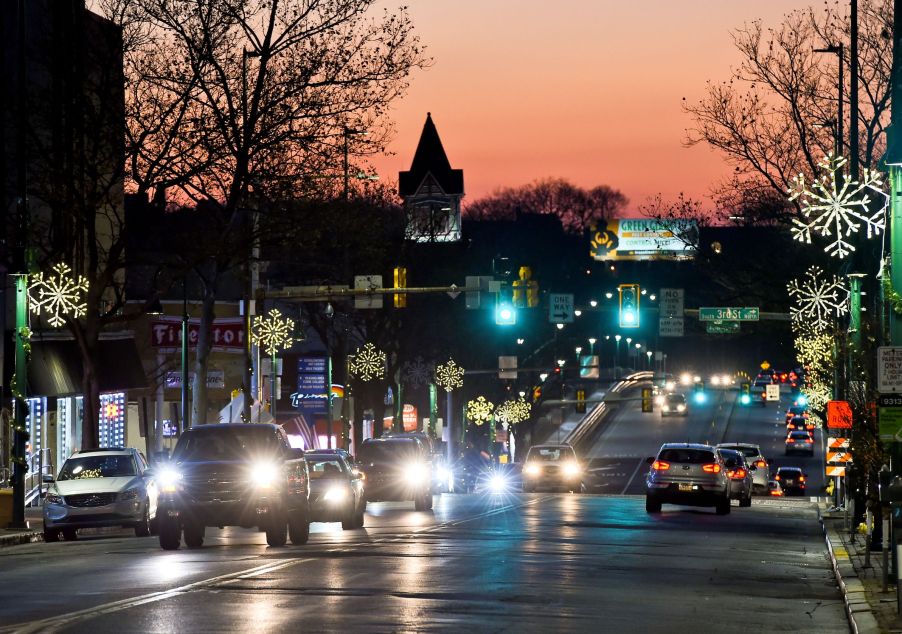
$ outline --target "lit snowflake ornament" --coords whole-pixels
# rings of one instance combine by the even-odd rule
[[[531,404],[521,398],[516,400],[508,400],[501,404],[495,411],[495,418],[506,424],[513,425],[528,420],[531,412]]]
[[[433,364],[426,364],[421,356],[417,356],[414,361],[406,363],[403,371],[406,384],[413,389],[417,389],[429,383],[430,378],[433,373]]]
[[[349,361],[349,369],[353,375],[364,381],[369,381],[375,378],[383,378],[385,374],[386,360],[387,358],[385,353],[375,348],[374,344],[367,342],[362,349],[358,348],[355,354]]]
[[[282,317],[279,309],[271,309],[267,317],[259,316],[255,317],[252,329],[252,341],[264,350],[268,355],[273,356],[282,350],[290,348],[294,342],[293,332],[295,324],[292,319]]]
[[[830,255],[843,259],[856,249],[848,237],[859,232],[863,224],[868,238],[881,234],[885,227],[885,217],[889,202],[889,196],[881,190],[882,181],[878,173],[864,168],[861,181],[851,181],[844,169],[847,162],[845,158],[828,155],[817,164],[823,173],[819,179],[809,184],[801,173],[794,178],[788,191],[790,201],[799,199],[804,219],[793,218],[792,232],[795,240],[810,244],[812,240],[812,233],[831,239],[824,251]],[[875,204],[880,207],[875,212],[871,209]]]
[[[818,266],[811,266],[803,279],[793,279],[787,286],[788,293],[796,304],[789,309],[793,324],[804,330],[823,331],[829,328],[834,319],[848,312],[849,290],[841,279],[835,275],[825,274]]]
[[[452,358],[447,362],[436,367],[435,372],[435,383],[449,393],[455,389],[463,386],[464,368],[456,364]]]
[[[48,322],[53,327],[59,327],[65,324],[65,317],[77,318],[86,314],[87,307],[86,296],[89,286],[88,280],[85,276],[72,277],[70,267],[64,263],[58,263],[51,268],[56,275],[45,276],[43,272],[31,275],[28,286],[29,308],[32,313],[40,315],[42,311],[48,314]]]
[[[475,399],[468,402],[466,410],[466,418],[477,425],[481,425],[488,421],[492,418],[492,413],[495,407],[493,403],[489,401],[483,396],[480,396]]]

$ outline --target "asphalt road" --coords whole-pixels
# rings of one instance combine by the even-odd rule
[[[840,594],[835,587],[814,505],[806,499],[756,499],[752,507],[718,517],[709,509],[669,508],[656,517],[646,514],[641,496],[515,494],[499,498],[478,494],[437,496],[434,512],[418,513],[405,504],[371,504],[364,530],[342,532],[339,524],[317,524],[308,545],[267,548],[263,533],[239,529],[209,529],[203,550],[160,551],[154,538],[107,536],[68,542],[11,547],[0,551],[3,578],[1,631],[124,632],[323,632],[468,631],[481,632],[720,632],[848,632]]]

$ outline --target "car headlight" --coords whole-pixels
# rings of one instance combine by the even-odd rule
[[[323,497],[324,500],[330,502],[338,502],[343,500],[347,497],[348,493],[347,488],[338,486],[334,486],[329,488],[326,492]]]
[[[677,406],[677,410],[678,412],[682,412],[685,411],[686,407],[685,405],[681,404]]]
[[[655,403],[659,405],[663,405],[665,399],[663,395],[660,395],[655,398]]]
[[[563,465],[563,472],[565,476],[574,476],[579,474],[580,470],[579,465],[575,462],[568,462]]]
[[[44,504],[63,504],[63,500],[62,496],[55,492],[49,492],[45,495]]]
[[[437,468],[436,473],[436,479],[438,482],[445,483],[449,481],[453,476],[452,471],[446,467],[442,466]]]
[[[425,479],[429,479],[429,471],[426,465],[421,463],[411,463],[406,466],[405,471],[405,478],[413,483],[418,483]]]
[[[541,473],[541,469],[538,465],[534,464],[530,464],[525,467],[524,472],[526,475],[533,476],[537,476]]]
[[[119,499],[122,501],[133,500],[138,498],[139,492],[137,488],[133,488],[122,492],[119,495]]]
[[[182,478],[182,473],[171,467],[163,467],[156,476],[155,479],[159,486],[161,491],[169,493],[176,492],[178,484]]]
[[[507,491],[509,485],[508,480],[505,476],[499,473],[494,473],[489,480],[489,490],[493,493],[499,494]]]
[[[662,410],[662,411],[667,412],[671,411],[670,410],[669,405],[663,405]]]
[[[251,472],[251,479],[254,485],[260,488],[270,488],[277,482],[280,472],[279,466],[269,462],[263,462],[253,465]]]

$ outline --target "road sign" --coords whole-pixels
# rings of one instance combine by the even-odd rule
[[[780,395],[780,386],[777,384],[770,384],[766,386],[766,401],[779,401]]]
[[[517,374],[518,356],[498,356],[499,367],[498,378],[501,379],[517,379]]]
[[[827,437],[827,447],[831,450],[848,449],[850,445],[850,440],[847,438],[831,437]]]
[[[902,395],[879,395],[877,403],[878,409],[878,422],[880,439],[885,442],[893,442],[902,440]]]
[[[708,334],[733,334],[740,331],[740,322],[736,321],[708,321],[706,324],[706,330]]]
[[[826,461],[829,463],[843,464],[852,462],[853,460],[851,452],[847,450],[831,451],[826,451]]]
[[[553,293],[549,295],[549,323],[573,323],[574,319],[574,294],[557,294]]]
[[[758,307],[703,307],[699,309],[699,321],[759,321],[760,313]]]
[[[902,347],[897,346],[893,347],[886,346],[878,348],[878,365],[877,390],[881,393],[902,393]]]
[[[592,378],[596,379],[600,377],[599,362],[599,355],[580,355],[580,361],[579,374],[580,378]]]
[[[849,403],[845,401],[828,401],[827,406],[827,427],[831,429],[842,428],[852,428],[852,412]]]
[[[684,314],[684,289],[668,288],[662,288],[660,292],[659,303],[659,314],[662,318],[667,317],[673,317],[682,318]]]
[[[659,319],[659,336],[664,337],[680,337],[684,336],[684,319],[682,316],[678,317],[673,317],[661,316]]]
[[[825,475],[829,477],[844,477],[846,474],[846,470],[845,466],[827,466],[825,471]]]
[[[355,309],[381,309],[383,306],[383,299],[382,294],[374,294],[368,295],[361,295],[355,296],[354,303]],[[382,288],[382,275],[359,275],[354,277],[354,288],[369,290]]]

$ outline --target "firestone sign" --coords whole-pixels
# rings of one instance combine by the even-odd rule
[[[232,318],[218,319],[214,321],[212,332],[213,351],[241,353],[245,350],[245,337],[244,318]],[[181,317],[160,317],[151,321],[151,345],[160,352],[173,351],[179,350],[181,346]],[[188,325],[188,348],[195,348],[199,337],[200,319],[190,319]]]

